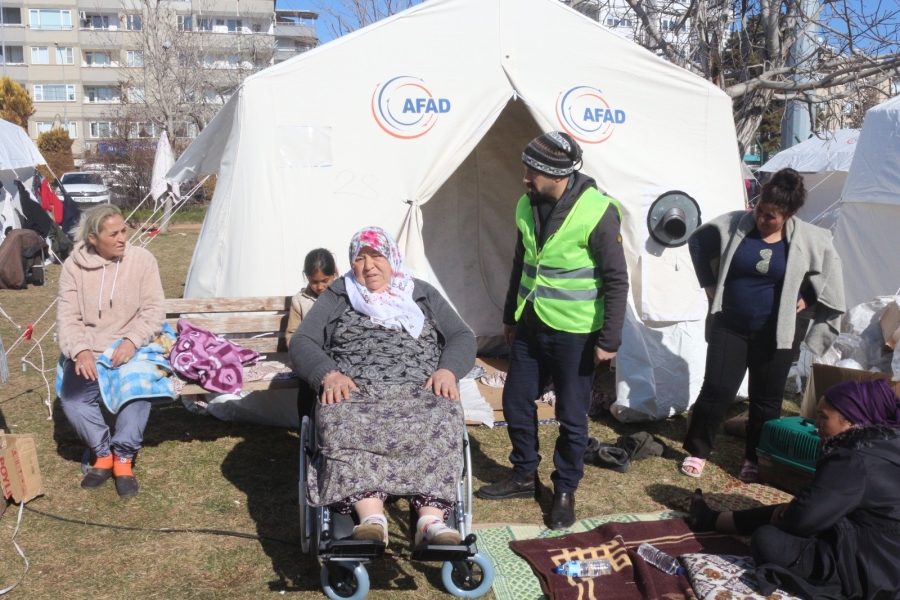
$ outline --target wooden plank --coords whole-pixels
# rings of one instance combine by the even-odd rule
[[[269,297],[235,298],[212,298],[166,299],[166,309],[167,315],[175,315],[187,313],[251,312],[258,311],[278,311],[290,309],[291,296],[271,296]]]
[[[221,335],[232,333],[255,333],[278,332],[284,331],[287,325],[288,315],[284,314],[271,314],[267,315],[228,313],[210,317],[189,317],[189,321],[196,326]],[[172,327],[177,330],[177,318],[166,319]]]
[[[262,338],[237,338],[232,340],[243,347],[254,350],[262,354],[266,354],[271,357],[273,353],[286,353],[288,350],[288,340],[283,337],[266,337]]]
[[[289,379],[282,379],[266,381],[255,381],[244,384],[243,391],[265,391],[272,390],[295,389],[299,386],[299,378],[293,377]],[[188,384],[182,390],[182,395],[199,394],[205,394],[212,393],[196,384]]]

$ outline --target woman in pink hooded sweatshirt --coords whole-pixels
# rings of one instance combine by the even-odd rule
[[[127,243],[127,229],[120,211],[115,205],[104,204],[85,212],[75,232],[76,244],[72,254],[63,265],[59,282],[57,326],[60,349],[64,359],[60,400],[64,413],[82,441],[91,449],[93,457],[92,467],[81,482],[83,489],[96,489],[114,475],[117,492],[122,497],[133,497],[139,490],[132,468],[132,461],[141,444],[151,405],[147,399],[135,399],[124,405],[116,415],[115,431],[112,437],[103,417],[96,359],[115,342],[121,341],[110,357],[114,368],[129,361],[139,348],[149,344],[160,334],[165,318],[164,294],[156,261],[151,252]]]

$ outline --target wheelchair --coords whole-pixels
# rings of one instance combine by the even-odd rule
[[[361,600],[368,594],[370,586],[369,576],[365,565],[384,558],[386,544],[378,541],[358,541],[351,538],[353,528],[357,523],[355,514],[343,515],[332,511],[327,507],[312,507],[308,502],[306,481],[309,466],[318,448],[315,424],[307,415],[301,421],[299,487],[301,546],[304,553],[308,552],[322,563],[320,581],[325,594],[332,600]],[[411,546],[409,560],[442,562],[442,582],[447,592],[456,597],[465,598],[480,598],[492,587],[495,573],[492,562],[477,550],[477,537],[471,532],[472,518],[472,495],[471,460],[468,434],[463,427],[464,460],[457,486],[455,509],[447,524],[460,532],[462,541],[458,546],[427,545]],[[410,507],[411,529],[415,528],[416,514]]]

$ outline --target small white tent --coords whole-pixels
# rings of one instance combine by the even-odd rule
[[[843,191],[841,212],[835,230],[834,243],[843,263],[845,298],[848,307],[852,307],[881,295],[894,295],[900,287],[900,263],[897,259],[897,238],[900,231],[900,139],[900,97],[895,97],[867,111],[857,147]]]
[[[321,245],[334,251],[342,269],[348,267],[345,249],[351,235],[362,226],[379,225],[397,235],[411,270],[439,287],[479,337],[482,350],[497,344],[516,231],[513,216],[516,199],[523,193],[521,152],[529,140],[544,131],[564,129],[582,142],[585,172],[622,203],[625,215],[622,231],[632,284],[631,332],[619,354],[619,418],[655,419],[685,409],[700,387],[705,356],[703,325],[706,309],[685,246],[667,249],[648,237],[647,207],[664,192],[678,189],[697,200],[704,220],[743,207],[742,181],[730,99],[719,89],[614,34],[555,0],[432,0],[249,77],[168,173],[178,182],[217,171],[219,179],[189,270],[185,293],[188,297],[293,294],[303,286],[301,263],[306,252]]]
[[[855,129],[845,129],[828,132],[823,138],[813,137],[777,154],[770,160],[760,167],[759,171],[772,172],[789,167],[802,173],[808,194],[807,201],[797,214],[800,219],[828,229],[833,229],[839,213],[841,195],[859,139],[860,131]]]
[[[7,192],[11,194],[14,207],[21,213],[21,206],[15,181],[16,177],[26,184],[26,189],[30,189],[35,166],[47,164],[35,144],[23,128],[8,121],[0,119],[0,181]],[[0,202],[4,198],[0,196]]]

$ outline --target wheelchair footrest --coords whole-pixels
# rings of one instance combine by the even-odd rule
[[[463,561],[470,559],[477,551],[474,545],[470,546],[464,545],[455,546],[439,545],[425,545],[414,547],[411,552],[410,560],[430,562]]]
[[[386,546],[384,542],[364,540],[357,540],[347,539],[330,541],[322,545],[319,555],[323,557],[328,556],[335,558],[354,558],[364,560],[374,560],[382,558],[385,552]]]

